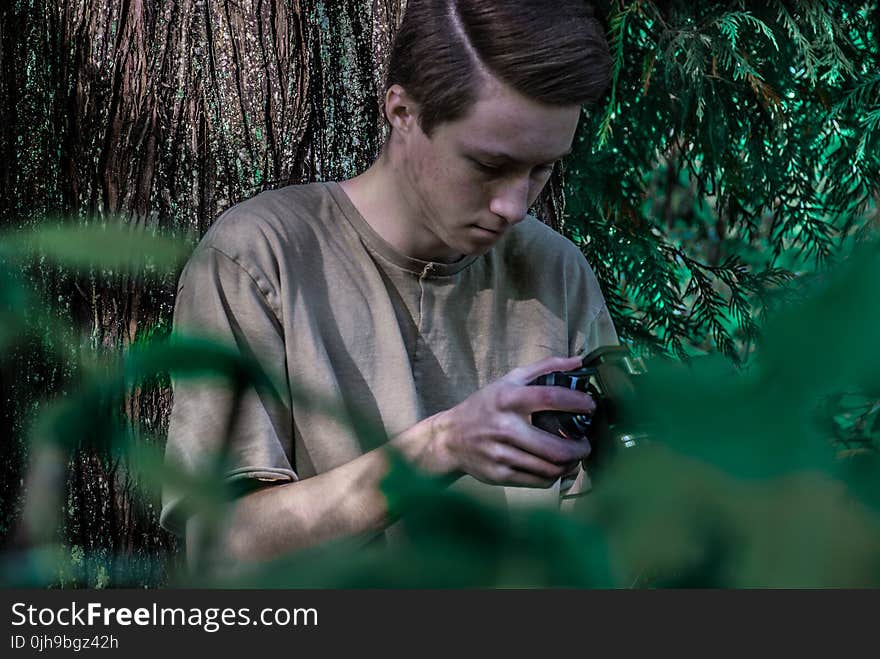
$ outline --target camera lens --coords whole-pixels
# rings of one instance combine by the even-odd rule
[[[592,417],[584,414],[577,414],[575,415],[566,415],[562,420],[561,424],[563,428],[568,434],[584,436],[588,434],[592,424]]]

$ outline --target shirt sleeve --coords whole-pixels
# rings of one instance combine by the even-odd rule
[[[285,387],[279,396],[247,385],[236,395],[233,384],[218,376],[193,378],[172,377],[173,400],[166,451],[166,462],[190,475],[209,474],[219,455],[224,455],[225,479],[245,484],[257,481],[292,481],[298,479],[291,454],[292,422],[289,389]],[[180,278],[173,320],[176,333],[207,338],[229,346],[257,362],[269,376],[286,383],[286,353],[276,294],[269,281],[258,268],[233,258],[209,243],[198,247]],[[192,509],[185,492],[173,484],[165,483],[162,494],[161,526],[181,536]]]

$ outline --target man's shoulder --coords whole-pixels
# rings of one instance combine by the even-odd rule
[[[506,240],[500,245],[504,251],[517,258],[527,259],[534,262],[550,262],[576,264],[587,264],[580,249],[570,240],[534,216],[528,215],[525,220],[519,223],[510,230]]]
[[[184,271],[199,270],[201,265],[215,263],[219,260],[235,263],[257,280],[267,282],[270,288],[276,285],[283,264],[297,263],[308,268],[309,259],[322,252],[322,245],[333,231],[338,230],[334,225],[335,203],[326,183],[314,183],[288,186],[263,192],[234,205],[221,214],[204,235],[191,256]]]
[[[592,269],[579,246],[563,235],[530,214],[526,219],[514,226],[497,246],[496,264],[503,276],[514,285],[527,287],[531,295],[566,295],[570,292],[580,294],[586,291],[591,294],[599,294],[599,284]]]
[[[297,184],[277,189],[265,191],[238,203],[223,212],[213,224],[203,238],[201,245],[236,250],[252,245],[254,240],[269,240],[274,243],[287,243],[299,233],[319,230],[327,225],[326,219],[333,207],[332,198],[325,183]]]

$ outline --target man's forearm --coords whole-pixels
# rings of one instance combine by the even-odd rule
[[[532,412],[550,410],[593,414],[596,404],[589,395],[562,387],[528,385],[536,376],[556,370],[567,370],[579,364],[581,359],[552,357],[516,369],[473,394],[454,407],[423,420],[391,440],[388,444],[418,469],[451,482],[465,473],[488,484],[536,487],[550,487],[588,455],[591,449],[587,438],[564,439],[538,429],[530,423]],[[218,549],[221,562],[239,563],[262,560],[338,538],[368,534],[384,529],[391,521],[387,503],[379,488],[391,465],[385,447],[374,450],[332,470],[297,482],[263,488],[234,502],[229,521],[224,521]],[[196,560],[202,559],[197,518],[187,528],[187,549]]]
[[[380,484],[388,473],[390,464],[386,447],[380,447],[327,472],[299,481],[262,488],[241,498],[234,503],[228,517],[221,523],[222,529],[213,558],[225,562],[239,563],[264,560],[339,538],[380,531],[391,523],[386,499],[380,490]],[[432,452],[433,419],[426,419],[390,441],[389,445],[417,467],[436,474],[442,470]],[[187,528],[188,552],[193,556],[204,556],[204,547],[200,547],[199,520],[194,520]]]

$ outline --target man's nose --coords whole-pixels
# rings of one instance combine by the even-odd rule
[[[529,180],[528,177],[507,182],[496,190],[490,203],[490,210],[495,214],[503,218],[510,224],[516,224],[525,218],[529,204]]]

